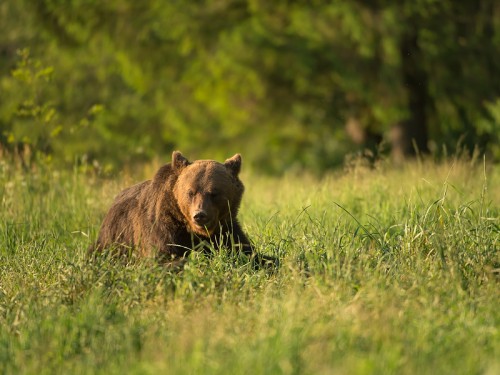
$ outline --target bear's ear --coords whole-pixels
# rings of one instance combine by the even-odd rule
[[[188,160],[178,151],[174,151],[172,155],[172,168],[175,170],[179,170],[189,165],[190,164]]]
[[[224,166],[235,176],[239,176],[238,175],[241,169],[241,163],[242,159],[240,154],[235,154],[234,156],[228,159],[224,162]]]

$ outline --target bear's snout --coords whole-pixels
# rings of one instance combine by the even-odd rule
[[[206,212],[202,210],[199,210],[194,213],[193,218],[194,221],[197,225],[204,226],[209,220],[208,216]]]
[[[191,216],[192,228],[194,232],[202,235],[206,235],[207,233],[211,235],[215,229],[218,222],[216,213],[211,210],[200,209],[196,209]]]

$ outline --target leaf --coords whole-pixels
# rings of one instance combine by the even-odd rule
[[[104,106],[100,104],[95,104],[89,109],[88,114],[91,115],[95,115],[100,113],[104,111]]]
[[[62,131],[63,130],[63,126],[61,125],[57,125],[50,133],[50,137],[53,138],[57,137]]]
[[[53,108],[49,108],[46,113],[43,120],[45,124],[46,123],[50,123],[57,114],[56,110]]]

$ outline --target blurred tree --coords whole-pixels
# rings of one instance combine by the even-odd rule
[[[257,168],[277,171],[297,165],[322,170],[339,163],[345,153],[357,147],[374,147],[384,138],[392,142],[393,153],[402,157],[437,149],[436,145],[443,143],[452,148],[461,140],[468,146],[492,147],[496,132],[494,103],[500,98],[499,66],[494,62],[499,53],[500,6],[492,0],[465,0],[459,3],[449,0],[357,1],[215,0],[191,1],[69,0],[62,2],[49,1],[9,0],[0,7],[4,19],[8,15],[7,38],[0,35],[0,46],[7,45],[9,50],[27,45],[50,66],[54,66],[53,91],[46,94],[54,98],[65,130],[70,128],[98,104],[105,110],[85,128],[85,138],[68,131],[59,138],[75,152],[110,163],[126,162],[169,153],[174,146],[196,157],[224,157],[235,151],[244,152]]]

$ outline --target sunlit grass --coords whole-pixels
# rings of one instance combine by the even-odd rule
[[[136,180],[129,174],[113,180],[104,180],[76,172],[60,172],[45,168],[25,174],[4,164],[0,169],[0,373],[120,373],[337,374],[496,373],[500,370],[499,243],[500,169],[464,160],[436,165],[427,161],[398,168],[383,164],[371,169],[359,167],[319,179],[308,175],[287,175],[277,179],[243,174],[246,189],[240,220],[259,251],[280,257],[281,265],[277,272],[255,271],[243,260],[220,253],[210,258],[194,253],[181,273],[170,272],[150,259],[117,262],[104,258],[89,263],[85,252],[116,192]]]

